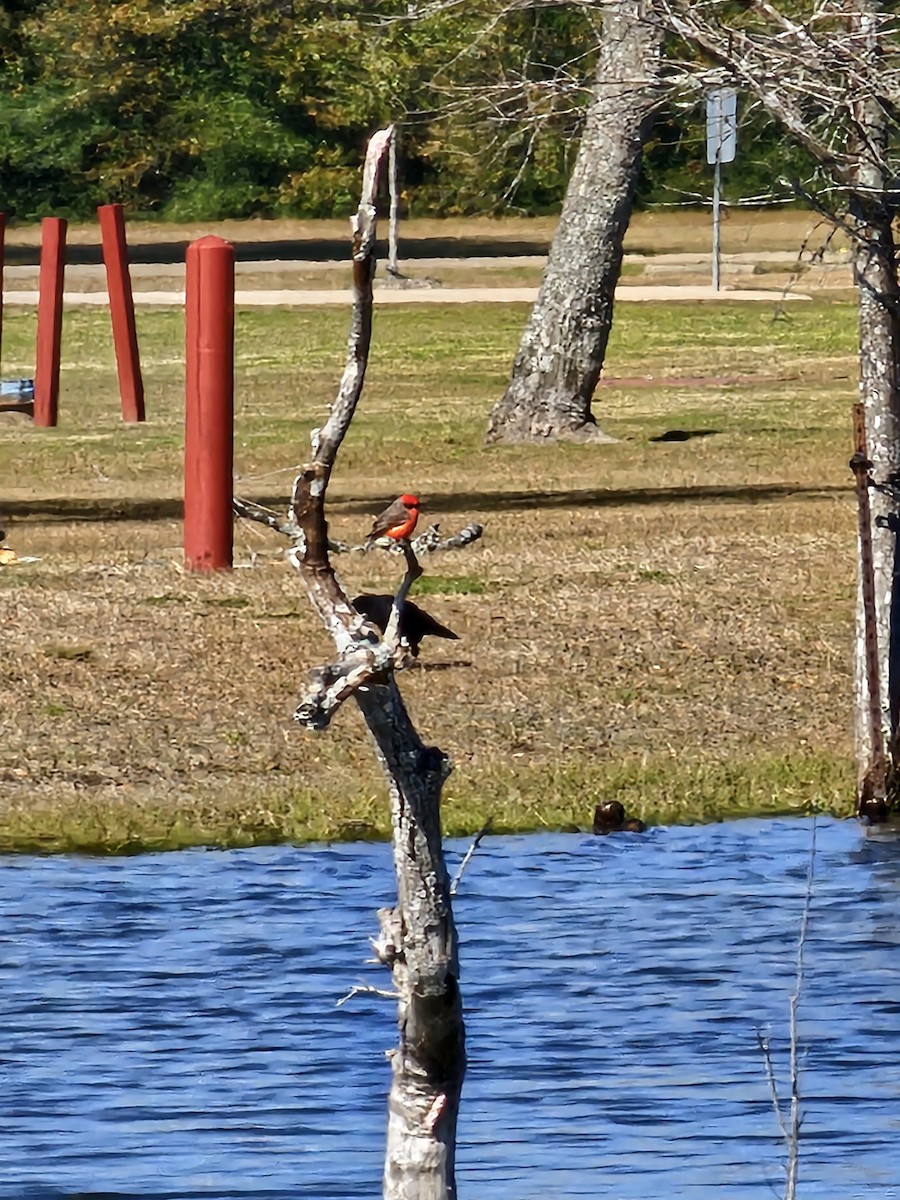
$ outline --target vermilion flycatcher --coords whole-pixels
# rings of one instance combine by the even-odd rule
[[[399,633],[408,643],[413,656],[418,657],[420,643],[425,636],[432,636],[454,640],[460,640],[458,635],[408,599],[401,609],[399,624]],[[355,609],[363,616],[374,624],[384,633],[387,628],[393,605],[394,597],[389,594],[374,594],[364,593],[354,598],[352,602]]]
[[[419,517],[420,503],[416,495],[404,494],[387,507],[375,520],[366,540],[370,542],[382,536],[397,541],[409,538],[415,529]]]

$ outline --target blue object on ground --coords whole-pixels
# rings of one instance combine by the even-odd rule
[[[0,396],[15,397],[22,400],[33,401],[34,397],[34,379],[19,379],[17,380],[8,380],[0,381]]]

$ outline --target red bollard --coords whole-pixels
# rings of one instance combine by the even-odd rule
[[[3,297],[5,253],[5,237],[6,217],[5,213],[0,213],[0,348],[2,348]]]
[[[50,217],[42,219],[42,235],[39,280],[39,292],[34,390],[34,424],[40,426],[53,426],[57,425],[60,367],[63,296],[67,220]]]
[[[233,489],[234,256],[234,248],[228,241],[209,235],[189,245],[186,257],[186,398],[184,508],[184,550],[187,569],[197,572],[232,568],[233,537],[232,499]]]
[[[134,306],[128,259],[123,205],[109,204],[98,207],[97,211],[101,232],[103,256],[105,265],[113,336],[116,356],[122,416],[126,422],[141,422],[145,420],[144,393],[140,364]]]

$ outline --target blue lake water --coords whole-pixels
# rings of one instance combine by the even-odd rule
[[[0,1197],[278,1198],[333,1200],[379,1196],[389,1073],[383,1052],[396,1042],[393,1004],[365,994],[338,1008],[335,1003],[357,982],[389,987],[387,971],[366,963],[377,908],[393,898],[389,847],[354,845],[152,855],[121,859],[10,857],[0,858]],[[460,1124],[458,1174],[461,1200],[567,1200],[574,1197],[768,1199],[783,1190],[783,1150],[768,1091],[756,1030],[768,1032],[785,1093],[789,1002],[805,896],[812,822],[744,821],[599,838],[571,835],[486,838],[465,874],[456,900],[470,1056]],[[855,823],[820,820],[799,1026],[803,1052],[800,1198],[900,1198],[900,840],[866,838]],[[448,857],[456,863],[466,846],[453,842]]]

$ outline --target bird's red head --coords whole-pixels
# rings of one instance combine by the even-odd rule
[[[419,511],[421,505],[419,499],[415,495],[405,494],[400,497],[401,503],[408,509]]]

